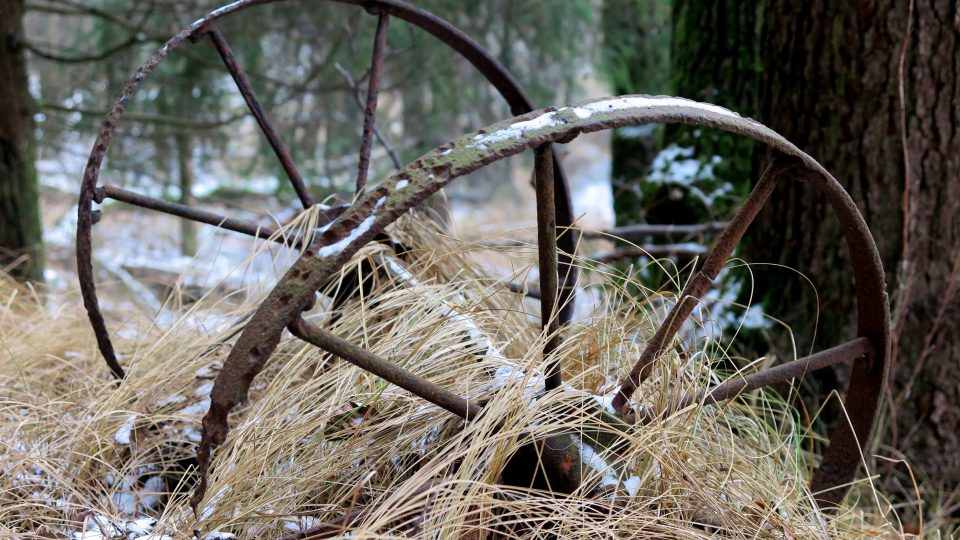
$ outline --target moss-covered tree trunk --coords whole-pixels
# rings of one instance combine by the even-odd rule
[[[662,0],[604,0],[602,15],[604,70],[615,95],[638,93],[659,94],[669,93],[670,2]],[[658,149],[662,129],[615,130],[612,141],[612,183],[616,221],[619,226],[637,223],[644,219],[642,189],[639,183],[648,170],[648,164]]]
[[[674,0],[672,13],[671,66],[671,94],[727,107],[745,116],[755,116],[757,87],[758,2],[737,0]],[[714,204],[710,205],[686,196],[681,208],[666,208],[656,221],[681,222],[670,215],[681,214],[679,220],[696,222],[711,219],[727,219],[733,206],[749,192],[753,142],[746,138],[716,130],[693,129],[687,126],[674,125],[667,128],[665,143],[694,149],[693,156],[711,167],[715,179],[704,179],[704,188],[723,195],[713,198]]]
[[[893,398],[886,440],[902,451],[935,485],[956,486],[960,481],[960,317],[960,146],[960,5],[954,0],[916,0],[911,22],[908,0],[859,2],[765,0],[763,18],[760,120],[783,134],[823,163],[853,196],[877,239],[894,305],[895,345],[890,394]],[[824,200],[799,183],[780,187],[754,227],[745,257],[752,261],[773,261],[803,271],[814,281],[816,291],[789,273],[766,271],[758,274],[760,291],[774,291],[768,302],[791,325],[802,350],[814,340],[814,315],[820,310],[815,347],[831,346],[852,335],[856,312],[848,257],[840,239],[841,233]],[[899,99],[901,56],[903,64],[903,100]]]
[[[33,135],[33,104],[29,91],[24,50],[23,19],[23,0],[3,0],[0,4],[0,268],[11,266],[13,275],[19,279],[39,281],[43,278],[42,228],[39,210],[39,194],[34,166]]]
[[[676,0],[669,2],[654,0],[607,0],[604,5],[604,32],[606,60],[616,93],[666,93],[721,105],[752,117],[756,111],[758,3],[727,0]],[[743,138],[719,132],[669,125],[663,134],[633,130],[615,134],[613,150],[613,173],[616,192],[615,203],[618,222],[686,223],[726,217],[734,202],[748,191],[753,143]],[[682,147],[683,159],[691,158],[703,162],[703,174],[691,183],[672,178],[659,185],[643,184],[656,151],[672,145]],[[723,193],[720,197],[710,197],[710,193]],[[705,192],[709,197],[696,196]]]

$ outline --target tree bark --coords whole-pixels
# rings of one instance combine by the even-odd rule
[[[817,158],[848,190],[866,218],[877,241],[894,304],[894,360],[888,392],[890,408],[884,439],[907,456],[915,471],[922,468],[934,488],[960,484],[960,313],[960,132],[960,4],[955,0],[913,0],[876,0],[859,2],[764,0],[759,119]],[[799,183],[781,186],[753,229],[743,255],[751,262],[774,262],[799,270],[813,280],[816,290],[786,271],[756,271],[757,290],[772,292],[767,303],[792,326],[800,350],[832,346],[853,336],[856,306],[848,255],[840,242],[841,230],[822,197]],[[760,150],[754,161],[757,168],[769,157]]]
[[[670,7],[656,0],[604,0],[602,14],[604,71],[615,94],[669,94],[670,55]],[[612,187],[614,195],[614,210],[617,225],[632,225],[645,220],[644,201],[641,183],[662,139],[662,128],[654,126],[648,130],[615,130],[612,139]]]
[[[671,94],[732,109],[745,116],[755,116],[758,73],[757,65],[758,3],[749,1],[733,0],[673,0],[671,22],[672,31],[670,72]],[[695,181],[692,186],[663,185],[651,198],[662,200],[661,204],[647,210],[647,221],[653,223],[695,223],[729,218],[739,201],[749,193],[754,143],[750,139],[723,131],[673,124],[666,127],[663,148],[672,145],[693,149],[692,157],[712,167],[713,177]],[[710,193],[725,186],[729,188],[728,196],[715,197],[709,205],[693,194],[695,187]],[[680,190],[682,198],[668,193]]]
[[[37,179],[34,167],[33,130],[33,102],[29,92],[24,49],[23,20],[24,4],[22,0],[5,0],[0,3],[0,269],[9,268],[16,279],[39,281],[43,279],[44,260]]]

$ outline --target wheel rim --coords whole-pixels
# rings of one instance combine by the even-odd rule
[[[354,253],[392,222],[454,179],[503,158],[560,141],[569,141],[582,133],[649,123],[679,123],[711,127],[747,136],[780,152],[734,219],[719,236],[695,282],[711,284],[718,267],[708,268],[712,259],[725,260],[771,192],[779,175],[801,176],[825,195],[843,226],[854,269],[858,315],[858,337],[848,343],[787,364],[780,377],[852,359],[854,364],[845,401],[849,423],[836,424],[821,463],[810,483],[820,505],[838,505],[859,468],[861,447],[869,440],[887,371],[889,318],[882,269],[873,238],[849,195],[820,164],[771,129],[719,107],[671,97],[627,96],[581,103],[567,107],[545,109],[492,125],[433,150],[395,174],[360,198],[323,233],[289,270],[258,309],[230,352],[211,394],[212,404],[203,421],[203,439],[198,453],[201,475],[194,502],[202,500],[212,450],[224,442],[228,431],[227,413],[245,398],[251,381],[263,368],[287,327],[297,336],[322,347],[336,338],[310,339],[300,316],[320,284],[345,264]],[[439,402],[436,393],[443,389],[416,390],[410,380],[417,376],[402,370],[381,376],[456,414],[456,410]],[[622,387],[637,385],[636,374],[643,369],[642,358]],[[663,348],[654,335],[647,348]],[[698,299],[704,288],[685,292]],[[719,399],[723,392],[713,388],[714,399]],[[660,330],[671,327],[670,316]],[[460,416],[472,417],[474,413],[464,412]],[[352,361],[341,349],[344,359]]]

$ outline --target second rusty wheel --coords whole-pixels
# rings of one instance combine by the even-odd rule
[[[483,410],[452,393],[302,320],[301,313],[310,303],[316,290],[360,249],[397,218],[458,177],[509,156],[535,148],[541,277],[558,254],[550,233],[552,200],[549,196],[550,148],[554,142],[568,142],[582,133],[649,123],[680,123],[715,128],[746,136],[771,147],[778,153],[728,227],[723,230],[664,323],[649,340],[641,358],[623,381],[616,405],[620,413],[628,412],[627,401],[714,279],[778,182],[804,179],[826,197],[843,226],[853,265],[857,296],[858,336],[846,343],[745,378],[728,381],[702,395],[681,399],[679,404],[712,403],[735,397],[738,393],[782,381],[844,361],[854,362],[845,401],[849,423],[840,422],[833,430],[823,458],[811,481],[817,501],[826,506],[839,504],[861,464],[861,450],[870,438],[887,370],[889,338],[889,315],[882,268],[873,238],[850,196],[820,164],[768,127],[720,107],[679,98],[659,96],[623,96],[540,110],[492,125],[433,150],[373,188],[336,219],[288,271],[252,317],[232,349],[211,394],[212,404],[203,421],[203,438],[198,454],[201,476],[194,502],[203,498],[212,451],[225,441],[228,430],[227,414],[246,397],[251,382],[265,366],[286,328],[299,337],[362,367],[467,420],[483,414]],[[555,287],[547,286],[541,296],[556,298]],[[549,331],[549,311],[545,311],[544,330]]]

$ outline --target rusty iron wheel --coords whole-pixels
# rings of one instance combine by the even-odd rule
[[[623,418],[643,421],[628,414],[627,399],[650,370],[708,288],[778,182],[802,179],[820,191],[828,200],[845,229],[845,239],[852,256],[858,306],[858,336],[851,341],[747,377],[729,380],[700,396],[685,396],[677,404],[712,403],[729,399],[742,392],[791,379],[843,361],[854,362],[845,399],[848,421],[835,425],[821,463],[812,478],[812,488],[823,507],[839,504],[860,466],[862,446],[869,441],[887,369],[889,316],[881,266],[873,238],[849,195],[821,165],[769,128],[720,107],[672,97],[623,96],[540,110],[490,126],[434,149],[365,193],[314,242],[282,278],[250,320],[231,351],[211,395],[211,407],[203,421],[204,434],[198,454],[201,475],[194,501],[202,500],[211,452],[226,439],[228,411],[246,398],[251,380],[262,370],[287,327],[297,337],[360,366],[467,420],[484,412],[466,400],[303,320],[299,314],[309,305],[316,289],[387,225],[456,178],[511,155],[534,148],[537,192],[538,236],[541,265],[548,264],[558,254],[549,234],[551,200],[544,179],[550,176],[551,144],[570,141],[581,133],[648,123],[682,123],[721,129],[752,138],[778,152],[739,211],[720,234],[663,325],[654,334],[633,370],[623,381],[616,405]],[[541,297],[556,296],[556,288],[541,287]]]
[[[284,0],[239,0],[212,11],[171,38],[136,71],[103,121],[84,173],[79,198],[77,232],[77,253],[78,275],[83,301],[101,353],[113,376],[120,380],[126,375],[117,357],[98,300],[92,266],[92,229],[101,217],[92,205],[109,199],[263,239],[277,239],[274,229],[251,222],[146,196],[113,185],[98,185],[100,171],[115,130],[121,120],[129,101],[142,83],[168,55],[188,40],[195,43],[209,38],[276,156],[304,208],[314,204],[303,178],[222,33],[214,25],[220,19],[255,6]],[[535,109],[532,101],[513,75],[473,38],[442,18],[400,0],[325,0],[329,2],[359,6],[378,18],[377,22],[364,115],[357,180],[358,193],[364,190],[374,133],[380,70],[383,64],[389,18],[396,17],[426,31],[465,58],[492,84],[507,102],[512,114],[519,115]],[[573,211],[567,181],[559,162],[554,163],[554,177],[558,226],[569,227],[573,222]],[[560,288],[564,306],[571,305],[577,269],[567,255],[561,255],[559,263],[564,273],[564,286]],[[558,240],[563,254],[573,253],[578,239],[573,231]],[[561,325],[569,320],[572,311],[563,308],[559,318]],[[330,220],[344,208],[333,208],[324,215]],[[294,244],[296,239],[280,238],[283,243]]]

